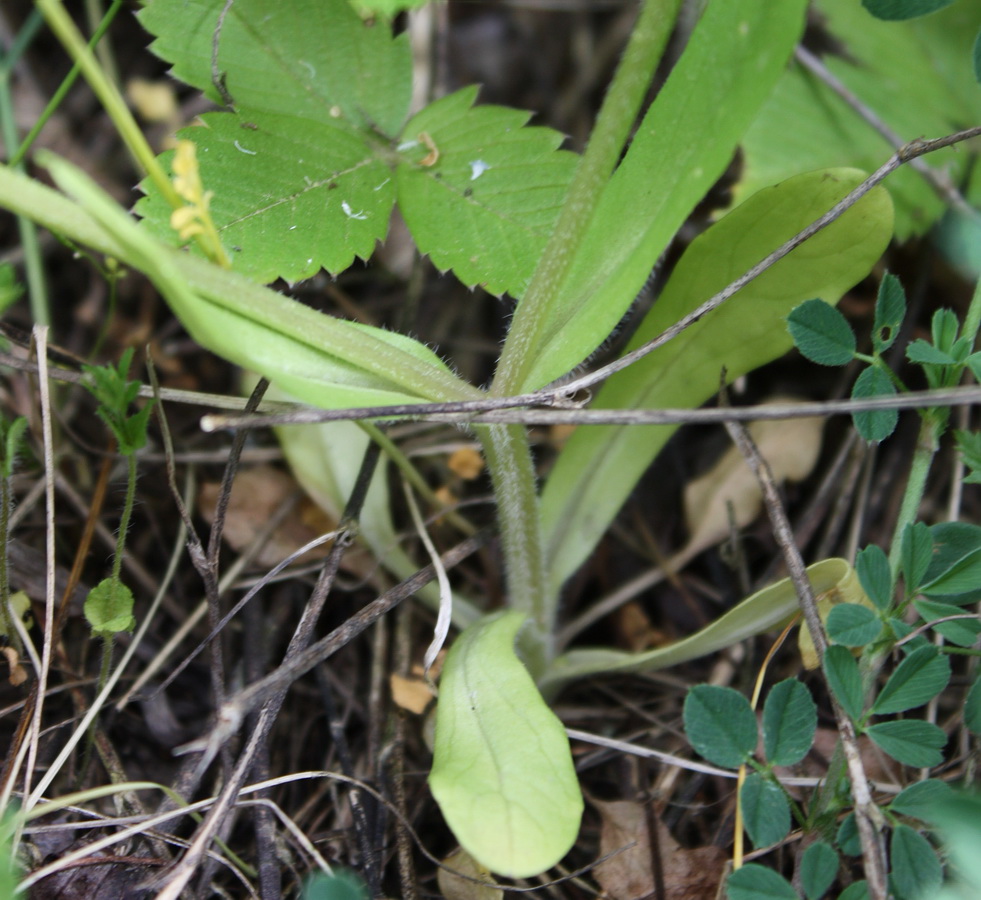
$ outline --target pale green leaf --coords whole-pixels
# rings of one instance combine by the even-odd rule
[[[564,136],[544,127],[525,127],[530,114],[501,106],[473,106],[478,88],[468,87],[429,105],[407,124],[402,149],[404,161],[397,168],[399,208],[421,252],[428,254],[439,269],[449,269],[468,286],[479,284],[495,295],[506,291],[517,297],[524,291],[552,230],[579,158],[573,153],[557,150]]]
[[[111,636],[120,632],[131,632],[136,624],[133,614],[134,598],[130,589],[117,578],[110,577],[101,581],[89,591],[84,604],[84,614],[94,634],[105,637]]]
[[[885,193],[876,189],[842,217],[673,340],[607,381],[594,402],[600,408],[698,407],[717,392],[723,367],[730,381],[778,357],[792,346],[784,318],[800,301],[819,296],[832,303],[866,274],[888,243],[892,230],[891,203]],[[690,245],[651,312],[646,316],[630,345],[631,350],[656,336],[745,271],[832,206],[862,180],[862,174],[851,169],[806,174],[763,191],[734,210]],[[578,430],[564,447],[544,487],[541,513],[554,591],[581,564],[601,537],[646,468],[675,431],[674,426],[624,427],[601,426]]]
[[[431,790],[457,840],[477,861],[492,871],[513,877],[528,877],[544,871],[559,862],[577,838],[583,803],[564,727],[539,694],[529,674],[514,654],[514,638],[524,619],[520,612],[512,611],[478,621],[457,638],[446,659],[440,684],[433,765],[429,781]]]

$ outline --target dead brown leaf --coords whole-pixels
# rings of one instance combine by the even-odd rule
[[[439,868],[437,875],[438,885],[445,900],[501,900],[504,892],[499,889],[462,878],[447,869]],[[474,878],[486,881],[492,881],[490,873],[482,867],[462,848],[459,848],[442,861],[444,865],[455,871]]]

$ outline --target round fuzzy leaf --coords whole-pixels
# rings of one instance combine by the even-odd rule
[[[89,591],[84,604],[84,614],[94,634],[105,637],[109,637],[120,632],[129,632],[133,630],[136,623],[133,615],[134,599],[132,592],[127,586],[117,579],[111,577],[103,580]]]
[[[754,771],[745,779],[740,794],[740,803],[746,830],[756,848],[777,844],[789,833],[791,821],[790,811],[786,797],[781,788],[775,783]]]
[[[849,323],[837,309],[822,300],[812,299],[797,306],[787,318],[788,328],[796,346],[805,357],[811,361],[825,366],[843,366],[850,362],[856,350],[856,339]]]
[[[767,697],[764,707],[762,722],[766,759],[771,765],[786,766],[797,764],[807,754],[813,742],[817,719],[816,707],[810,692],[805,685],[795,679],[786,679],[773,687]]]
[[[950,680],[951,670],[949,658],[931,646],[926,646],[912,652],[903,660],[892,674],[874,702],[872,710],[875,714],[882,715],[902,712],[924,704],[941,692]]]
[[[929,14],[950,5],[954,0],[862,0],[862,5],[873,15],[880,19],[894,21],[910,19]]]
[[[943,758],[941,751],[947,741],[947,737],[943,730],[933,724],[918,720],[901,720],[878,723],[867,728],[866,732],[876,745],[891,757],[904,765],[927,768],[939,765]]]
[[[469,86],[426,107],[406,125],[402,144],[403,160],[397,171],[399,208],[421,252],[428,254],[439,269],[449,269],[468,286],[480,284],[493,294],[507,292],[520,297],[528,283],[552,230],[579,158],[574,154],[557,149],[564,138],[558,132],[542,127],[524,127],[531,114],[501,106],[473,106],[478,88]]]
[[[827,623],[828,636],[836,643],[851,647],[864,646],[876,638],[881,630],[881,623],[873,610],[857,604],[844,603],[833,607],[828,616]]]
[[[941,804],[949,800],[954,794],[953,789],[945,782],[933,779],[928,779],[910,785],[898,794],[889,806],[890,813],[912,817],[932,824],[935,820],[935,815]]]
[[[511,877],[529,877],[552,867],[569,851],[578,833],[583,804],[564,726],[549,708],[514,651],[514,638],[525,617],[512,611],[479,620],[459,635],[444,663],[438,702],[433,766],[429,780],[431,790],[457,840],[476,861],[490,870]]]
[[[792,885],[778,873],[760,865],[751,863],[743,866],[729,876],[726,885],[728,900],[800,900]]]
[[[839,863],[837,854],[828,844],[822,841],[817,841],[806,849],[801,859],[800,868],[800,878],[807,900],[820,900],[831,886],[837,876]]]
[[[840,645],[834,645],[827,648],[823,662],[824,671],[831,690],[848,715],[854,720],[861,719],[864,707],[864,695],[857,663],[849,650]]]
[[[911,900],[933,896],[941,884],[943,876],[941,865],[933,848],[925,838],[911,827],[901,824],[893,829],[890,845],[891,874],[898,894],[902,897]]]
[[[707,685],[698,685],[690,689],[686,698],[683,712],[686,735],[693,748],[703,757],[713,763],[730,768],[737,768],[751,756],[756,746],[758,736],[756,719],[748,700],[741,694],[732,688]]]
[[[879,610],[887,610],[892,604],[892,577],[888,559],[882,548],[876,545],[868,545],[857,555],[855,567],[861,584],[865,592]]]
[[[863,439],[869,442],[879,442],[890,436],[895,429],[898,419],[898,411],[893,408],[853,413],[853,420],[856,428]],[[896,393],[894,385],[887,374],[877,367],[869,367],[862,371],[856,380],[852,393],[852,399],[866,399],[872,397],[891,396]]]

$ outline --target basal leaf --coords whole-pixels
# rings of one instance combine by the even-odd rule
[[[728,166],[742,134],[780,74],[800,34],[806,5],[798,0],[785,0],[777,5],[763,0],[744,0],[740,4],[708,3],[681,57],[638,128],[622,163],[605,189],[585,239],[564,284],[537,354],[538,362],[524,387],[532,390],[562,376],[582,362],[610,334],[645,283],[655,263],[697,203]]]
[[[764,706],[762,721],[765,754],[768,763],[779,766],[790,766],[800,762],[810,749],[813,742],[817,721],[816,707],[808,688],[797,679],[786,679],[773,687],[767,696]]]
[[[880,749],[899,762],[908,766],[928,768],[938,765],[943,761],[942,749],[946,743],[947,737],[943,730],[937,726],[924,721],[911,719],[881,722],[867,727],[864,731]]]
[[[740,802],[746,830],[756,848],[765,847],[783,840],[789,832],[791,821],[790,811],[786,796],[777,784],[754,771],[746,777],[740,793]]]
[[[407,124],[401,148],[406,158],[397,168],[399,207],[420,250],[428,254],[439,269],[450,269],[467,285],[481,284],[493,294],[508,292],[518,297],[525,289],[553,227],[579,157],[557,149],[564,136],[546,127],[525,127],[530,114],[501,106],[473,106],[478,88],[468,87],[429,105]]]
[[[457,840],[477,861],[492,871],[515,878],[536,875],[556,864],[572,846],[578,833],[583,804],[565,730],[540,695],[529,674],[514,654],[514,639],[524,617],[513,611],[489,617],[472,625],[458,637],[446,659],[440,684],[433,765],[429,781],[431,790]]]
[[[916,900],[920,898],[933,897],[940,886],[943,879],[942,867],[932,846],[922,835],[908,825],[900,824],[893,829],[890,844],[891,875],[897,892],[904,900]]]
[[[819,299],[811,299],[793,309],[787,319],[788,328],[796,346],[807,359],[818,364],[830,366],[844,366],[852,360],[856,349],[856,338],[848,322],[838,310]]]
[[[600,408],[697,407],[717,392],[723,367],[730,381],[791,349],[784,318],[800,301],[818,296],[833,303],[872,266],[888,242],[892,230],[891,205],[886,193],[877,191],[750,284],[727,303],[636,364],[608,380],[594,402]],[[676,267],[660,298],[640,325],[630,349],[652,339],[741,274],[828,209],[863,179],[861,174],[850,169],[807,174],[761,192],[730,213],[692,243]],[[544,487],[541,515],[555,590],[587,557],[642,474],[676,429],[670,426],[628,427],[599,427],[577,430],[563,449]],[[591,472],[584,484],[581,473]]]
[[[898,411],[894,409],[880,409],[853,413],[853,419],[856,429],[864,440],[871,443],[883,441],[892,434],[898,422]],[[851,399],[865,399],[883,396],[894,396],[897,390],[888,375],[876,366],[869,366],[860,373],[853,387]]]
[[[897,667],[879,693],[872,707],[872,713],[880,715],[903,712],[924,704],[941,692],[949,682],[951,675],[950,663],[947,657],[930,645],[913,651]]]
[[[706,759],[720,766],[736,768],[742,764],[752,755],[757,743],[757,727],[756,718],[747,698],[732,688],[703,684],[690,688],[684,703],[684,722],[686,735],[693,748]]]
[[[801,858],[800,867],[800,880],[807,900],[820,900],[828,890],[834,882],[838,872],[839,864],[838,857],[830,845],[822,841],[817,841],[808,847]]]

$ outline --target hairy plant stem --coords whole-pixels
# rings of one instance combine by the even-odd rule
[[[0,476],[0,627],[19,657],[23,655],[24,650],[20,637],[11,620],[11,612],[8,606],[9,594],[8,556],[7,551],[9,532],[9,522],[11,502],[11,493],[10,478],[8,472],[2,472]]]

